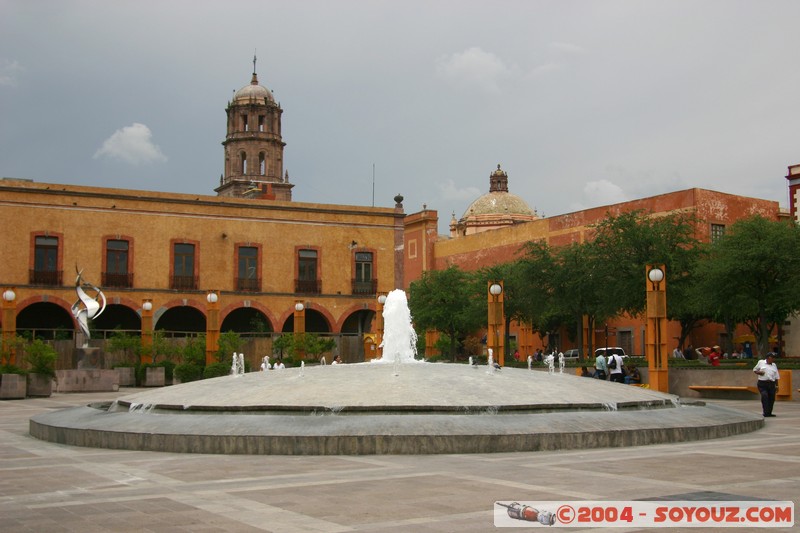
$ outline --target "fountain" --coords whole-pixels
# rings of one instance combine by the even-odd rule
[[[244,355],[243,353],[239,353],[233,352],[232,358],[231,375],[237,377],[245,374]]]
[[[417,336],[413,328],[406,295],[403,290],[395,289],[388,294],[383,310],[384,326],[384,337],[380,346],[383,354],[381,358],[371,360],[378,363],[401,363],[418,362],[415,358],[417,352],[416,348]]]
[[[548,355],[548,373],[509,367],[497,372],[493,353],[489,353],[492,379],[473,371],[478,365],[421,362],[414,357],[416,340],[404,291],[390,292],[385,307],[384,357],[378,363],[302,366],[270,373],[268,387],[259,373],[237,374],[155,389],[139,390],[111,401],[39,414],[30,419],[30,435],[40,439],[70,445],[169,452],[267,454],[411,454],[507,452],[638,445],[720,437],[753,431],[765,425],[762,417],[700,402],[681,402],[677,397],[652,390],[566,374],[552,380],[555,352]]]

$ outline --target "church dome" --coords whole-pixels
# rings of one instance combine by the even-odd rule
[[[451,221],[451,236],[468,235],[497,228],[531,221],[539,218],[535,211],[521,197],[508,192],[508,174],[498,165],[496,170],[490,175],[490,191],[472,202],[458,222]]]
[[[490,191],[477,199],[465,210],[464,217],[483,215],[514,215],[535,216],[535,213],[521,197],[508,192],[508,174],[501,169],[501,165],[497,164],[497,168],[490,176]]]
[[[250,84],[238,90],[234,95],[232,103],[235,104],[249,104],[254,103],[263,104],[265,101],[274,103],[275,101],[271,91],[258,83],[257,75],[254,73]]]
[[[514,194],[506,192],[489,192],[476,199],[466,210],[464,217],[471,216],[498,214],[496,215],[526,215],[533,216],[535,213],[522,198]]]

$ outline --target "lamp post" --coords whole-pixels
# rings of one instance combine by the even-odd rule
[[[295,304],[294,309],[294,336],[296,341],[299,341],[305,332],[305,304],[301,301],[297,300]],[[304,358],[304,350],[297,350],[297,354],[301,360]]]
[[[142,304],[141,323],[141,336],[142,352],[140,358],[142,364],[153,363],[152,351],[153,343],[153,304],[151,299],[145,299]]]
[[[646,265],[647,304],[646,309],[646,341],[645,346],[648,365],[650,388],[667,393],[669,392],[668,371],[668,360],[666,356],[667,325],[666,312],[666,292],[665,269],[664,265]]]
[[[503,305],[503,281],[488,281],[488,332],[487,345],[492,344],[494,360],[501,366],[504,366],[505,324]]]
[[[384,305],[387,299],[387,294],[383,292],[378,293],[376,311],[377,353],[378,359],[382,358],[382,344],[384,332],[384,319],[383,315]]]
[[[16,360],[16,348],[14,342],[14,338],[16,335],[16,293],[13,288],[5,288],[2,293],[2,350],[3,354],[8,356],[8,365],[14,365]]]
[[[212,290],[207,293],[206,299],[208,303],[207,312],[206,347],[206,365],[215,362],[215,355],[219,348],[220,327],[219,320],[219,291]]]

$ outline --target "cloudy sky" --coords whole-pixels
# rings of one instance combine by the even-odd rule
[[[545,216],[693,187],[770,199],[787,206],[786,167],[800,161],[800,1],[620,1],[318,0],[202,1],[0,0],[0,175],[48,182],[213,195],[223,169],[224,109],[233,92],[249,83],[255,50],[260,83],[271,89],[284,110],[285,167],[289,172],[296,201],[386,206],[401,192],[407,213],[426,207],[438,210],[443,233],[453,212],[459,218],[474,199],[488,191],[489,175],[499,162],[509,174],[509,188]]]

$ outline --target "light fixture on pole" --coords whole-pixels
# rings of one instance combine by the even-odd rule
[[[648,362],[648,370],[650,388],[665,393],[669,392],[667,349],[666,345],[667,337],[667,318],[665,269],[664,265],[646,265],[646,284],[647,290],[646,313],[645,352]]]
[[[2,295],[2,348],[3,356],[8,358],[6,362],[10,365],[16,364],[16,350],[14,344],[14,339],[16,335],[16,299],[17,295],[14,289],[9,287],[3,290]]]
[[[141,334],[142,350],[140,358],[142,364],[153,363],[152,353],[153,337],[153,304],[151,299],[144,299],[142,304],[141,323]]]
[[[306,305],[301,301],[296,301],[294,308],[294,317],[293,321],[294,325],[294,332],[295,340],[298,341],[305,335],[305,313]],[[298,348],[297,354],[301,360],[304,356],[304,351]]]
[[[206,299],[208,303],[207,311],[206,334],[206,364],[213,364],[216,360],[216,353],[219,349],[220,327],[220,323],[219,318],[220,314],[219,301],[219,291],[212,290],[207,293]]]
[[[503,305],[503,281],[488,281],[488,332],[487,345],[488,347],[491,343],[494,361],[501,366],[504,366],[504,348],[505,340],[504,336],[505,326]]]

